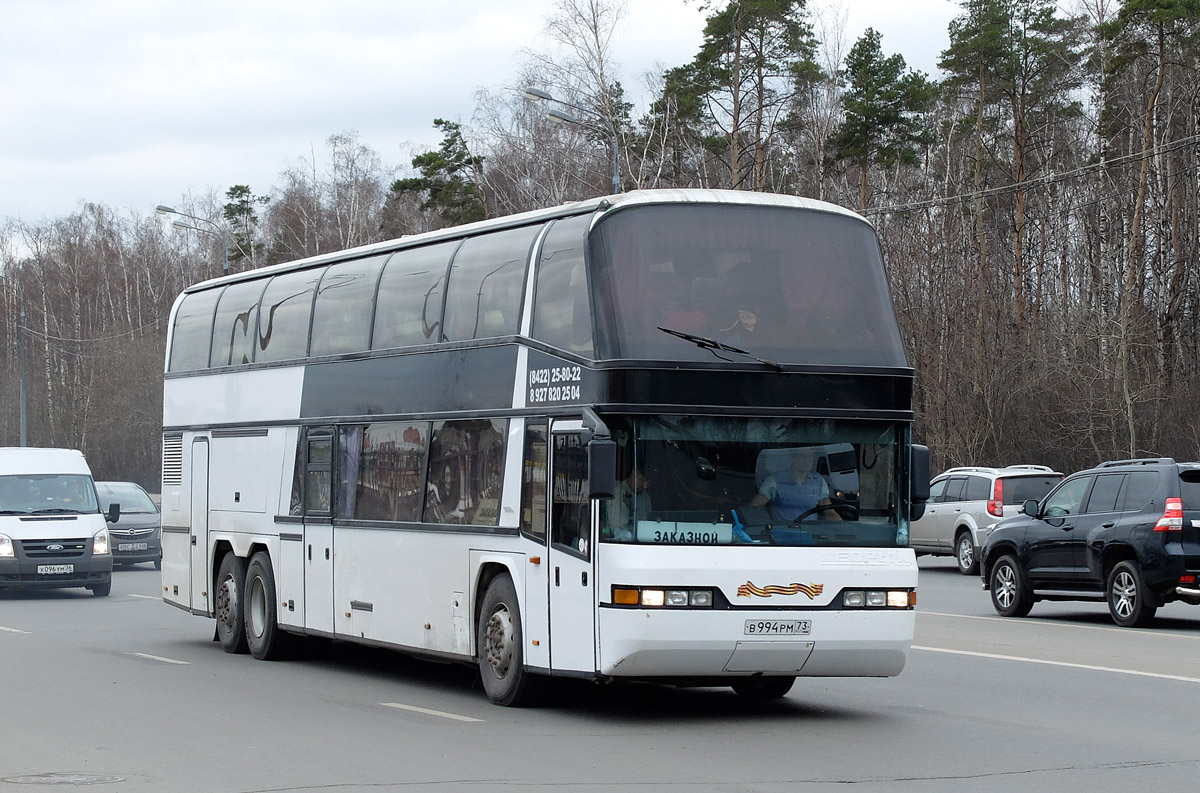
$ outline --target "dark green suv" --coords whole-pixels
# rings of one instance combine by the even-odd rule
[[[1026,501],[1021,515],[999,523],[987,539],[979,558],[984,590],[990,590],[993,606],[1001,616],[1024,617],[1037,600],[1106,600],[1114,622],[1125,627],[1148,626],[1159,606],[1177,600],[1200,606],[1200,463],[1179,463],[1169,458],[1114,461],[1071,475],[1040,501]]]

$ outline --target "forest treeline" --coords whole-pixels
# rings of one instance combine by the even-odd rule
[[[650,102],[640,109],[629,99],[611,54],[625,8],[619,0],[560,0],[547,22],[548,50],[525,50],[517,84],[479,92],[471,121],[434,120],[443,143],[401,165],[388,165],[351,130],[328,137],[324,163],[302,159],[261,192],[241,184],[174,207],[208,233],[174,228],[163,217],[88,203],[67,217],[31,224],[11,219],[0,233],[0,312],[4,337],[0,369],[0,445],[17,445],[23,348],[29,444],[83,448],[98,476],[158,485],[163,353],[169,309],[181,288],[220,273],[224,246],[234,271],[611,192],[615,148],[622,190],[705,186],[793,194],[839,203],[868,215],[881,235],[894,301],[916,379],[917,440],[931,447],[935,465],[1043,463],[1068,473],[1101,460],[1147,455],[1200,459],[1200,182],[1196,169],[1200,132],[1200,0],[963,0],[935,79],[912,69],[872,29],[850,43],[837,22],[805,0],[730,0],[707,3],[704,37],[693,61],[644,78]],[[531,87],[564,101],[531,100],[522,91]],[[580,122],[553,123],[551,108]]]

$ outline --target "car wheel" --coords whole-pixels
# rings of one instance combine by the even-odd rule
[[[762,700],[782,698],[791,690],[796,678],[792,676],[771,676],[769,677],[755,677],[743,679],[733,683],[730,687],[740,696],[751,699]]]
[[[487,587],[479,617],[477,640],[478,663],[483,687],[490,700],[498,706],[520,706],[531,702],[535,693],[535,682],[532,675],[524,669],[521,618],[515,588],[509,575],[504,574],[495,578]]]
[[[242,602],[245,589],[245,561],[231,552],[223,557],[219,568],[215,590],[215,614],[217,625],[217,635],[224,650],[228,653],[246,653],[248,649],[245,630],[244,609]]]
[[[1019,562],[1010,554],[1000,558],[993,567],[989,576],[989,587],[993,606],[997,613],[1006,617],[1025,617],[1030,611],[1033,604],[1032,594],[1027,587],[1024,574]]]
[[[974,544],[969,531],[962,531],[956,541],[956,556],[959,572],[964,575],[976,575],[978,568]]]
[[[1122,627],[1146,627],[1153,621],[1157,607],[1150,604],[1148,593],[1136,564],[1130,561],[1122,561],[1113,568],[1107,579],[1106,596],[1111,616],[1115,623]]]

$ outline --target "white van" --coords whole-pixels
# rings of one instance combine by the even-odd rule
[[[42,448],[0,448],[0,588],[15,587],[59,588],[85,587],[97,596],[109,596],[113,564],[106,521],[119,520],[119,505],[111,505],[107,516],[101,512],[91,472],[82,453],[76,450]]]

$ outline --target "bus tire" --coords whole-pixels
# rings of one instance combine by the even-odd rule
[[[230,552],[223,557],[218,571],[214,593],[214,610],[216,619],[217,635],[224,651],[228,653],[242,654],[248,651],[245,628],[243,601],[246,569],[244,560]]]
[[[272,567],[268,553],[261,551],[254,554],[247,569],[245,591],[245,634],[250,654],[258,660],[279,660],[287,655],[290,636],[278,626],[278,614],[277,591]]]
[[[791,690],[796,678],[792,676],[760,676],[739,680],[731,685],[732,689],[740,696],[756,700],[762,700],[782,698]]]
[[[483,687],[490,700],[497,705],[519,707],[532,701],[534,690],[534,676],[524,669],[523,656],[523,638],[519,605],[511,576],[502,573],[490,582],[484,596],[477,626],[477,659]]]

